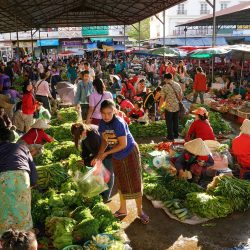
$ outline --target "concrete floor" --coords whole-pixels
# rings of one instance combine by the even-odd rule
[[[189,238],[197,235],[198,241],[198,247],[193,247],[189,250],[203,249],[201,250],[222,250],[237,246],[241,243],[250,241],[250,211],[243,213],[236,213],[226,218],[217,220],[211,221],[203,225],[195,225],[195,226],[184,224],[169,218],[164,212],[163,210],[154,208],[149,200],[148,201],[145,197],[143,201],[144,210],[150,217],[150,223],[147,225],[143,225],[136,217],[135,201],[128,201],[128,209],[129,215],[122,220],[122,224],[128,237],[131,241],[130,245],[135,250],[166,250],[172,247],[172,246],[178,239],[181,236]],[[109,205],[114,213],[119,207],[119,203],[118,194],[112,197],[112,201]],[[180,250],[187,250],[185,247]],[[179,247],[174,249],[179,250]]]

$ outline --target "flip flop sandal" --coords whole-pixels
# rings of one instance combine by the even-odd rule
[[[118,211],[117,211],[113,214],[115,218],[126,217],[127,215],[127,213],[121,213]]]
[[[149,223],[149,216],[145,214],[141,214],[143,215],[139,216],[139,218],[143,225],[144,224],[145,225]]]

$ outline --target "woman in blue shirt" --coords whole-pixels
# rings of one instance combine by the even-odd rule
[[[117,217],[125,217],[127,214],[126,200],[135,198],[137,206],[138,216],[143,224],[147,224],[149,221],[149,217],[142,211],[142,187],[141,164],[140,152],[139,151],[138,146],[129,130],[128,126],[122,118],[115,116],[116,112],[115,103],[110,99],[102,102],[101,107],[102,120],[100,122],[99,127],[99,131],[102,136],[101,146],[96,160],[104,160],[107,156],[112,155],[112,164],[115,176],[116,182],[120,197],[120,208],[114,215]],[[106,151],[107,146],[112,149]]]

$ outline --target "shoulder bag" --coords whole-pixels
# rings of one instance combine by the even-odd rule
[[[100,100],[99,101],[95,106],[91,115],[90,119],[92,119],[92,117],[98,105],[99,105],[103,98],[104,94],[105,93],[103,93]]]
[[[188,110],[187,109],[183,103],[182,100],[181,101],[176,91],[172,85],[170,84],[169,84],[173,90],[176,96],[176,97],[179,102],[179,117],[181,117],[181,118],[188,114]]]

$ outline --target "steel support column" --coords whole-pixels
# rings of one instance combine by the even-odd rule
[[[126,25],[124,23],[124,53],[126,50]]]
[[[139,52],[141,49],[141,43],[140,45],[141,39],[141,21],[139,21],[139,31],[138,29],[139,37]]]
[[[31,39],[32,53],[32,58],[34,58],[34,52],[33,39],[33,33],[31,28]]]
[[[16,31],[16,37],[17,41],[16,48],[16,56],[19,60],[20,54],[19,47],[19,43],[18,28],[17,18],[15,15],[15,19]]]
[[[163,12],[163,46],[165,49],[165,30],[166,26],[165,28],[166,24],[165,15],[165,9]],[[163,58],[165,61],[165,51],[164,54]]]
[[[42,58],[42,54],[41,45],[41,40],[40,27],[38,31],[39,31],[39,48],[40,60]]]

